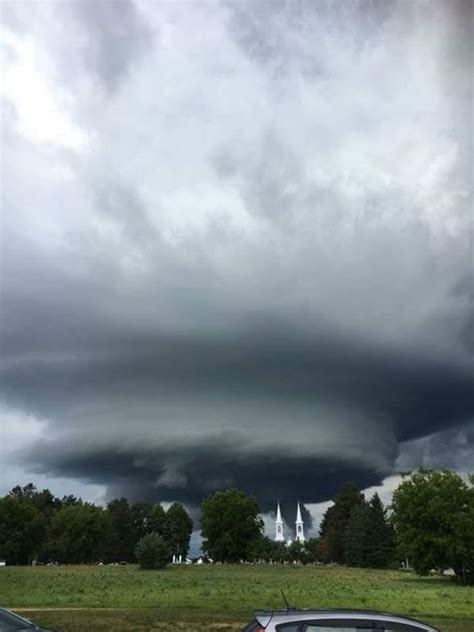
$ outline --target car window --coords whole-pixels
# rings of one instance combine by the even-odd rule
[[[307,624],[304,628],[304,632],[375,632],[375,628],[370,624],[362,622],[360,623],[350,624],[343,621],[333,621],[329,622],[321,621],[321,624]]]
[[[418,626],[405,623],[391,622],[380,622],[380,627],[386,632],[423,632],[423,628]]]
[[[15,615],[15,614],[4,611],[0,611],[0,632],[14,632],[14,631],[30,629],[32,626],[23,619]]]
[[[330,626],[330,627],[323,625],[319,626],[306,626],[304,629],[305,632],[367,632],[374,632],[374,628],[353,627],[353,626],[348,627],[342,624],[339,626]]]

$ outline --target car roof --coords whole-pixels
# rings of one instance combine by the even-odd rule
[[[289,609],[271,610],[260,610],[255,613],[256,620],[264,627],[274,618],[283,619],[289,622],[310,619],[315,620],[328,618],[332,617],[336,618],[347,619],[351,618],[362,619],[369,618],[381,621],[389,621],[395,623],[402,623],[411,624],[429,632],[437,632],[437,629],[415,619],[390,613],[373,610],[350,609],[344,608],[320,608],[316,609],[306,608],[287,608]]]

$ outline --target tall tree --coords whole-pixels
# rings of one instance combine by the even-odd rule
[[[131,510],[132,519],[135,533],[135,544],[142,538],[150,533],[156,533],[162,536],[164,535],[166,518],[166,512],[160,504],[148,502],[138,502],[132,505]]]
[[[346,530],[351,517],[351,513],[354,507],[364,502],[364,496],[360,491],[355,482],[346,482],[341,487],[334,499],[334,505],[328,508],[323,517],[320,529],[320,556],[323,562],[331,562],[346,563],[345,554]]]
[[[60,561],[64,563],[84,563],[98,561],[103,553],[103,545],[110,523],[110,518],[107,512],[102,508],[89,503],[81,503],[63,507],[54,514],[52,522],[52,531]]]
[[[120,498],[109,502],[107,506],[107,510],[109,517],[109,526],[105,540],[104,551],[104,559],[110,562],[117,562],[124,561],[131,562],[135,560],[134,551],[136,544],[136,535],[133,520],[133,516],[128,501],[124,498]]]
[[[54,547],[52,542],[51,527],[52,516],[55,510],[61,506],[61,501],[53,495],[49,489],[38,490],[36,486],[32,483],[28,483],[27,485],[14,487],[9,493],[9,497],[13,498],[22,503],[37,510],[42,517],[43,530],[42,528],[43,536],[41,542],[38,543],[35,553],[35,557],[40,561],[46,561],[54,555]]]
[[[164,537],[170,547],[173,554],[180,555],[186,558],[189,548],[190,539],[192,532],[193,524],[191,519],[184,507],[178,503],[174,503],[169,508],[166,514],[164,525]]]
[[[365,502],[353,507],[350,519],[346,529],[345,538],[345,560],[350,566],[363,567],[369,566],[369,560],[371,544],[371,512],[369,503]]]
[[[345,553],[346,562],[353,566],[380,568],[386,568],[394,561],[394,536],[393,527],[381,500],[378,494],[374,494],[370,501],[357,505],[353,508],[346,532],[345,542],[346,546]]]
[[[465,584],[474,582],[474,479],[470,479],[470,486],[457,474],[448,470],[436,471],[420,467],[418,471],[404,474],[404,480],[394,492],[392,507],[397,540],[401,550],[409,559],[418,573],[424,575],[432,569],[443,569],[452,567],[458,580]]]
[[[159,503],[154,503],[151,508],[148,516],[148,520],[147,525],[148,533],[157,533],[163,536],[164,532],[166,517],[166,513],[163,507]]]
[[[28,564],[37,556],[43,541],[46,525],[46,521],[37,508],[17,495],[11,495],[0,498],[0,558],[5,559],[8,564],[21,565]]]
[[[204,539],[203,548],[215,561],[236,562],[249,559],[263,533],[263,522],[259,517],[259,509],[256,499],[237,489],[230,488],[225,490],[219,491],[210,496],[203,501],[201,518],[202,534]]]
[[[392,564],[395,560],[395,535],[393,525],[381,500],[376,492],[369,502],[370,525],[367,538],[369,543],[366,562],[368,567],[377,568],[385,568]]]

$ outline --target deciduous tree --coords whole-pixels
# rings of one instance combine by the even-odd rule
[[[52,531],[56,547],[60,560],[65,563],[80,563],[93,562],[99,560],[103,553],[103,544],[110,525],[110,517],[104,509],[89,503],[82,503],[63,507],[54,514],[52,522]]]
[[[395,491],[393,497],[393,509],[397,540],[404,555],[408,557],[414,568],[420,574],[425,575],[432,569],[440,569],[453,568],[457,579],[462,583],[472,583],[474,578],[474,494],[473,479],[469,485],[457,474],[447,470],[435,471],[421,467],[418,471],[404,474],[404,480]]]
[[[193,524],[191,519],[185,508],[180,503],[175,503],[171,505],[166,513],[163,530],[164,530],[164,537],[170,546],[173,554],[180,555],[184,557],[188,554],[190,539],[192,532]]]
[[[262,535],[263,529],[263,522],[259,517],[259,507],[255,498],[247,495],[240,490],[231,488],[217,492],[205,499],[202,504],[201,526],[204,540],[203,548],[215,561],[234,562],[250,559],[255,547]]]
[[[43,541],[46,525],[45,519],[36,507],[15,495],[11,495],[0,498],[0,558],[5,559],[8,564],[21,565],[30,563],[37,554]]]

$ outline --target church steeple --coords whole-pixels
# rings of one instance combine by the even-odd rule
[[[304,525],[301,513],[300,504],[298,501],[297,506],[297,512],[295,524],[296,530],[296,540],[303,543],[305,541],[304,532],[304,528],[303,530]]]
[[[283,529],[283,524],[279,501],[277,504],[277,510],[275,526],[276,531],[275,536],[275,541],[279,542],[283,542],[284,540]]]

